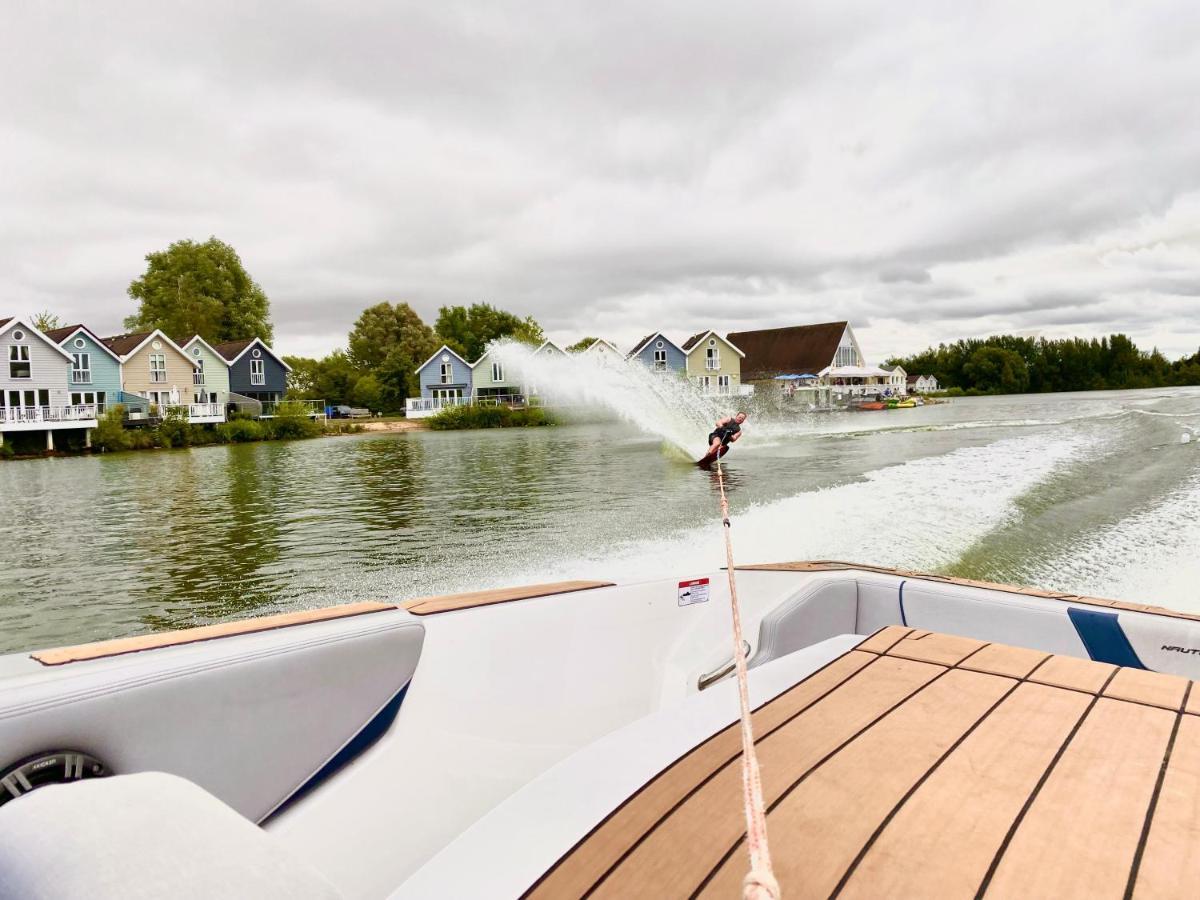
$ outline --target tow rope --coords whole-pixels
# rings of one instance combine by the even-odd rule
[[[731,524],[721,465],[721,455],[719,450],[716,462],[726,554],[733,628],[734,658],[739,694],[742,755],[743,802],[746,821],[746,836],[751,868],[743,880],[743,900],[781,900],[781,891],[773,872],[768,843],[764,803],[759,766],[756,754],[748,692],[748,674],[744,650],[742,629],[731,537]]]

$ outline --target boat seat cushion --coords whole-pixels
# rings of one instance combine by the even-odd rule
[[[290,853],[280,842],[195,784],[174,775],[152,772],[83,781],[37,789],[0,807],[0,895],[28,900],[138,900],[142,898],[242,898],[260,900],[323,900],[340,896],[333,886],[306,861]]]

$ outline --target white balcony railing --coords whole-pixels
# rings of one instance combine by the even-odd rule
[[[93,403],[84,405],[17,407],[0,408],[0,425],[17,426],[52,425],[62,423],[94,424],[97,417],[97,408]]]
[[[470,404],[470,397],[451,397],[449,398],[406,398],[406,416],[410,418],[419,418],[431,415],[443,409]]]
[[[705,369],[711,371],[715,371],[720,369],[720,362],[719,358],[706,358],[705,363]]]
[[[166,412],[177,410],[182,411],[190,422],[200,422],[223,421],[225,417],[223,405],[219,403],[194,403],[190,404],[182,404],[164,407]]]
[[[150,373],[150,381],[153,383],[165,383],[167,380],[167,375],[166,371],[158,370],[152,370]]]

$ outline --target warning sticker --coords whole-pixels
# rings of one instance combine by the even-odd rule
[[[709,601],[709,578],[701,578],[678,582],[678,605],[683,606],[705,602]]]

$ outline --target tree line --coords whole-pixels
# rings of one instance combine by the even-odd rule
[[[968,339],[938,346],[907,357],[891,358],[887,364],[901,366],[911,375],[935,375],[941,387],[972,393],[990,394],[1129,389],[1200,384],[1200,352],[1171,362],[1159,350],[1143,351],[1124,333],[1101,338],[1038,339],[999,334],[983,339]]]

